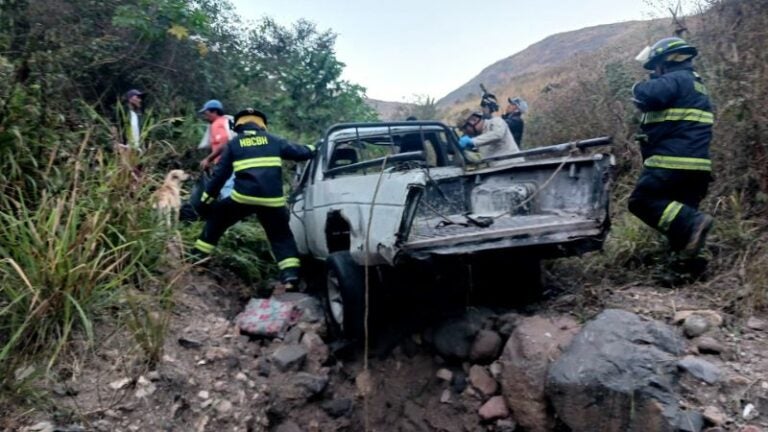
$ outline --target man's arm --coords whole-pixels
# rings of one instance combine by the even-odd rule
[[[210,155],[203,159],[200,163],[200,168],[204,170],[208,168],[223,152],[227,145],[219,146],[212,151]]]
[[[221,147],[223,149],[223,156],[217,165],[212,178],[209,182],[201,199],[204,204],[208,204],[214,201],[218,196],[222,188],[226,182],[231,176],[233,171],[233,162],[230,149],[231,141],[226,145]]]
[[[315,145],[304,145],[293,143],[279,137],[271,136],[270,139],[278,139],[280,143],[280,154],[281,158],[298,162],[308,160],[312,158],[316,150]]]
[[[634,103],[642,112],[657,111],[662,110],[668,107],[679,96],[680,88],[680,83],[674,77],[667,75],[645,81],[639,82],[634,85],[632,90]]]
[[[503,139],[507,129],[507,125],[503,120],[494,118],[495,119],[487,119],[484,121],[489,122],[487,131],[477,136],[472,138],[473,144],[478,147],[485,145],[497,143]]]

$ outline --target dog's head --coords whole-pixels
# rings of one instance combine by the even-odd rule
[[[179,185],[183,182],[189,179],[190,175],[183,170],[179,169],[174,169],[169,172],[165,178],[165,182]]]

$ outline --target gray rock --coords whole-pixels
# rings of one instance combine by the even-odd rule
[[[436,376],[439,379],[443,381],[450,382],[451,382],[453,378],[453,373],[448,369],[446,368],[442,368],[437,371]]]
[[[683,327],[685,334],[690,338],[694,338],[699,336],[707,332],[711,327],[710,322],[703,316],[696,314],[694,314],[687,317],[684,322]]]
[[[54,432],[55,426],[51,422],[43,421],[44,422],[39,422],[35,424],[22,429],[23,432]]]
[[[454,373],[451,381],[451,387],[455,393],[460,393],[464,391],[467,387],[467,375],[462,371],[458,371]]]
[[[433,336],[434,347],[439,354],[446,359],[465,360],[469,358],[470,351],[476,335],[481,328],[481,324],[466,318],[452,320],[444,323],[435,329]]]
[[[335,399],[328,401],[324,402],[322,405],[323,410],[330,416],[334,418],[344,417],[350,414],[352,410],[353,405],[352,400],[344,398],[340,399]]]
[[[76,396],[79,392],[68,383],[57,383],[53,385],[52,390],[55,395],[64,397],[65,396]]]
[[[304,346],[297,344],[290,345],[284,345],[280,347],[272,354],[271,359],[272,362],[280,371],[285,372],[291,370],[300,370],[303,365],[308,353]]]
[[[226,400],[221,400],[216,404],[215,408],[219,415],[224,416],[228,415],[232,410],[233,409],[233,405],[230,401]]]
[[[678,397],[673,388],[676,373],[675,364],[676,357],[684,350],[684,343],[671,326],[621,310],[606,310],[589,322],[573,340],[563,354],[550,368],[547,380],[547,393],[560,419],[575,432],[599,431],[604,432],[642,431],[647,432],[672,432],[677,429],[679,416]]]
[[[323,392],[327,386],[329,381],[328,377],[319,375],[315,375],[303,372],[298,372],[291,379],[291,384],[295,387],[301,390],[305,397],[310,398]]]
[[[445,389],[441,394],[440,401],[442,403],[449,403],[451,399],[451,392],[449,389]]]
[[[715,339],[711,337],[707,336],[702,336],[696,341],[696,345],[699,353],[706,354],[719,354],[725,351],[725,347],[722,343]]]
[[[726,415],[719,407],[713,406],[709,406],[704,409],[703,414],[703,418],[710,423],[716,426],[720,426],[726,423],[727,419]]]
[[[476,335],[470,350],[470,360],[477,363],[487,364],[493,361],[498,357],[502,344],[502,337],[497,333],[490,330],[481,330]]]
[[[264,377],[268,377],[271,373],[271,364],[269,360],[265,358],[260,358],[256,360],[256,368],[258,375]]]
[[[752,330],[763,331],[767,329],[768,329],[768,323],[764,320],[755,317],[751,317],[747,320],[746,325],[747,327]]]
[[[283,343],[288,345],[293,344],[298,344],[303,336],[303,331],[297,327],[292,327],[286,334],[283,340]]]
[[[202,342],[196,340],[191,338],[184,337],[180,337],[178,340],[179,345],[180,345],[185,348],[190,349],[195,349],[199,348],[203,345]]]
[[[496,429],[494,429],[498,432],[513,432],[516,430],[517,424],[512,420],[508,419],[504,419],[502,420],[498,420],[496,423]]]
[[[693,356],[687,356],[678,362],[678,367],[695,377],[709,384],[715,384],[721,379],[721,372],[718,367],[707,361]]]
[[[694,411],[680,411],[678,415],[677,432],[699,432],[703,429],[704,423],[704,419],[701,413]]]
[[[287,420],[276,427],[275,432],[303,432],[302,430],[294,421],[290,420]]]
[[[94,422],[93,421],[93,426],[97,431],[102,432],[111,432],[115,430],[115,428],[109,421],[102,419]]]
[[[328,347],[319,335],[313,332],[309,332],[304,334],[301,340],[301,344],[307,349],[310,362],[317,368],[318,368],[327,362],[330,354],[330,351]]]

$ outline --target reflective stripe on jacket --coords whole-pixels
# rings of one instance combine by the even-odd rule
[[[237,136],[227,143],[225,150],[204,195],[203,201],[215,199],[226,181],[234,171],[235,177],[234,190],[231,196],[232,200],[244,204],[272,207],[283,207],[286,202],[283,192],[282,159],[301,161],[311,159],[315,146],[306,146],[292,143],[280,137],[268,133],[264,130],[252,124],[242,126]]]
[[[633,89],[634,101],[643,113],[641,128],[647,137],[647,142],[642,145],[641,150],[646,167],[656,168],[696,170],[711,171],[709,148],[712,137],[712,127],[714,123],[714,117],[707,91],[700,78],[688,64],[656,78],[636,84]]]

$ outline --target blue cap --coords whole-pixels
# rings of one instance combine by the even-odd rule
[[[147,94],[137,89],[132,89],[128,91],[127,91],[124,96],[125,100],[128,100],[134,96],[144,97]]]
[[[198,113],[202,113],[206,111],[211,110],[217,109],[223,112],[223,104],[218,100],[213,99],[206,102],[203,107]]]

